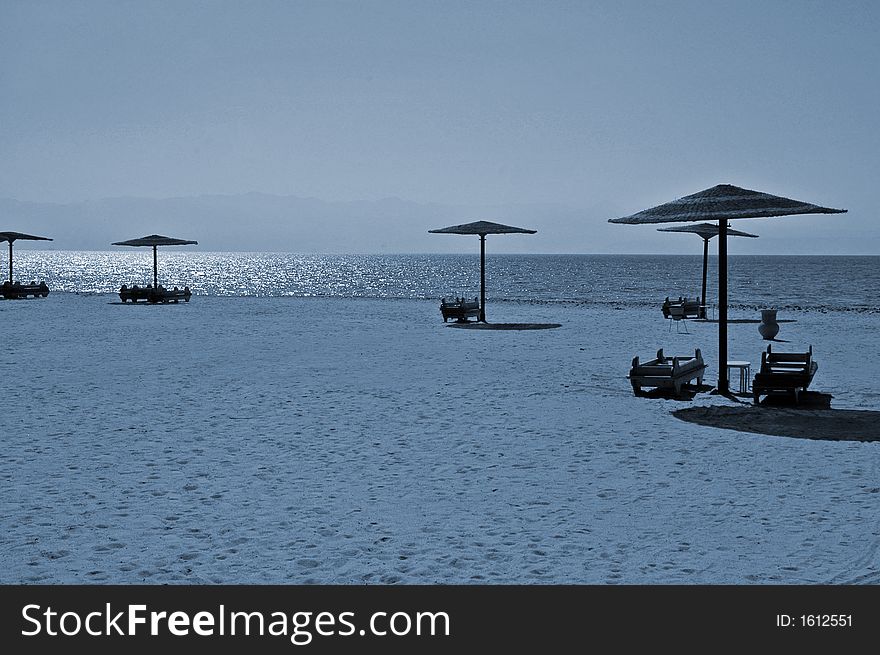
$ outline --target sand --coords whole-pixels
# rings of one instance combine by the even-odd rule
[[[763,411],[702,392],[685,401],[634,396],[626,378],[632,355],[685,354],[700,346],[715,379],[716,325],[691,323],[687,334],[670,330],[658,311],[505,303],[492,306],[490,319],[499,323],[559,323],[560,328],[541,330],[461,330],[444,326],[436,303],[427,301],[196,297],[191,303],[164,307],[117,305],[113,296],[54,293],[44,300],[0,302],[0,319],[6,338],[0,360],[6,402],[0,420],[3,447],[0,453],[0,583],[789,583],[880,583],[879,445],[861,422],[860,439],[806,438],[810,419],[786,436],[756,426]],[[831,412],[845,425],[880,406],[873,364],[863,357],[877,350],[876,316],[802,313],[778,334],[794,349],[811,344],[820,367],[813,388],[833,396]],[[731,326],[731,357],[758,362],[764,344],[751,323]],[[672,412],[702,407],[686,422]]]

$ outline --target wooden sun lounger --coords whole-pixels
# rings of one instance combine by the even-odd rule
[[[800,392],[807,390],[818,368],[818,364],[813,360],[812,345],[806,353],[777,353],[772,351],[772,344],[768,344],[767,351],[762,354],[762,358],[760,371],[756,373],[752,386],[754,399],[754,403],[758,404],[761,395],[780,394],[792,394],[797,404]]]
[[[479,318],[480,308],[478,299],[476,298],[472,301],[457,298],[453,301],[448,301],[443,297],[440,308],[445,324],[450,318],[455,319],[459,322],[467,322],[469,317]]]
[[[658,350],[656,359],[641,363],[638,356],[634,357],[631,369],[628,377],[635,393],[639,394],[642,387],[670,388],[674,389],[676,395],[680,395],[682,386],[696,378],[697,384],[701,386],[704,373],[707,367],[703,360],[700,349],[696,349],[694,357],[686,356],[665,357],[662,348]]]
[[[38,298],[43,298],[47,297],[49,293],[49,289],[45,282],[42,281],[38,284],[32,281],[30,284],[23,284],[19,282],[13,283],[6,281],[0,287],[0,295],[7,299],[24,299],[29,297]]]
[[[166,289],[161,285],[155,289],[150,286],[142,287],[135,285],[131,287],[123,285],[119,292],[119,297],[123,303],[130,301],[135,304],[140,300],[155,304],[160,303],[177,303],[181,300],[188,303],[192,294],[188,286],[183,289],[176,287],[172,289]]]

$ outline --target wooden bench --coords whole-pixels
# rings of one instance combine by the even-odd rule
[[[455,319],[459,322],[467,322],[469,317],[479,318],[480,313],[480,306],[477,297],[473,301],[469,301],[463,298],[457,298],[451,302],[442,297],[440,309],[445,323],[450,319]]]
[[[792,394],[795,402],[799,402],[799,394],[808,388],[818,368],[818,363],[813,360],[812,345],[806,353],[780,353],[772,351],[772,344],[768,344],[767,351],[762,353],[761,368],[755,375],[752,386],[754,403],[758,404],[761,395],[780,394]]]
[[[703,360],[700,349],[696,349],[694,357],[686,356],[665,357],[662,348],[657,351],[657,358],[642,363],[638,356],[634,357],[628,377],[633,388],[634,393],[639,394],[642,387],[672,388],[676,395],[680,395],[682,386],[696,378],[698,386],[702,384],[704,373],[707,367]]]
[[[20,282],[11,283],[7,280],[0,287],[0,295],[7,299],[24,299],[29,297],[38,298],[43,298],[47,297],[49,293],[49,289],[45,282],[41,281],[39,284],[33,281],[29,284],[23,284]]]
[[[178,303],[181,299],[185,302],[189,302],[192,294],[188,286],[181,290],[177,286],[172,289],[167,289],[161,285],[154,289],[150,284],[143,288],[136,285],[130,287],[124,285],[120,288],[119,297],[123,303],[130,301],[135,304],[140,300],[144,300],[149,303],[155,304],[160,303]]]

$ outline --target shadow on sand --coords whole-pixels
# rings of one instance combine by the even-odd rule
[[[767,399],[758,406],[751,405],[690,407],[673,411],[672,415],[681,420],[701,425],[765,435],[821,440],[873,442],[880,441],[880,411],[830,409],[831,395],[815,393],[804,393],[797,407],[778,399]]]
[[[676,395],[674,389],[660,387],[647,390],[642,390],[635,395],[642,398],[673,400],[678,401],[692,401],[698,393],[706,393],[711,391],[714,387],[707,385],[686,384],[682,386],[680,394]]]
[[[486,323],[469,322],[465,323],[453,323],[446,326],[448,327],[477,330],[534,330],[560,328],[562,324],[550,323]]]
[[[145,302],[130,302],[114,301],[110,301],[106,303],[112,305],[137,306],[144,307],[148,306],[152,307],[159,306],[182,306],[188,304],[184,302],[177,303],[173,302],[163,303],[161,302],[157,303]]]
[[[761,319],[743,318],[728,318],[727,323],[730,324],[760,324],[762,323]],[[690,319],[694,322],[703,323],[713,323],[717,324],[719,321],[715,318],[711,318],[707,319]],[[796,322],[796,319],[781,319],[777,318],[775,323],[791,323]]]

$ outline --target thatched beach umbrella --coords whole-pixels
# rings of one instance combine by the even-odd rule
[[[485,238],[487,234],[510,234],[514,233],[533,234],[537,231],[485,221],[478,221],[466,224],[452,226],[440,229],[429,230],[429,233],[479,235],[481,247],[481,297],[479,321],[485,323]]]
[[[10,284],[13,284],[13,243],[17,240],[53,240],[50,238],[9,231],[0,232],[0,241],[8,241],[9,245],[9,280]]]
[[[608,220],[612,223],[635,224],[655,224],[673,222],[692,222],[716,220],[718,227],[718,261],[719,367],[718,392],[729,394],[726,369],[727,357],[727,245],[728,221],[734,219],[775,217],[779,216],[820,213],[825,214],[846,212],[846,210],[823,207],[800,201],[728,185],[718,185],[709,189],[624,217]]]
[[[197,245],[198,241],[180,239],[157,235],[151,235],[140,238],[121,242],[115,242],[110,245],[133,246],[152,246],[153,250],[154,283],[153,286],[154,290],[158,285],[157,246],[185,245]]]
[[[707,223],[699,223],[701,224],[679,226],[664,228],[659,228],[657,231],[691,233],[696,234],[703,239],[702,282],[700,304],[700,318],[705,319],[706,315],[707,265],[708,267],[708,244],[710,239],[719,234],[719,225]],[[728,236],[736,236],[754,238],[758,237],[755,235],[731,229],[727,229]]]

